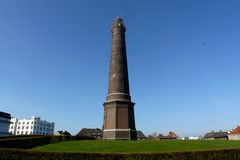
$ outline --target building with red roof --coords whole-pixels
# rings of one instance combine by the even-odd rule
[[[240,126],[237,126],[236,128],[229,132],[228,137],[229,140],[240,140]]]
[[[160,134],[155,138],[158,140],[175,140],[179,138],[176,133],[175,133],[171,131],[170,131],[168,135],[166,136],[165,136],[161,134]]]

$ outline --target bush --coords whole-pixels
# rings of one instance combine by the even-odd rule
[[[12,139],[18,138],[31,137],[35,137],[40,135],[9,135],[7,136],[0,136],[0,140],[3,139],[11,139],[14,138]]]
[[[61,141],[76,140],[92,140],[95,138],[85,137],[67,136],[20,136],[18,137],[12,138],[12,137],[1,139],[0,140],[0,147],[3,148],[10,148],[23,149],[27,149],[35,147],[41,145],[50,144],[48,143],[53,143]]]
[[[238,149],[218,150],[204,151],[186,152],[152,153],[129,154],[123,153],[116,153],[110,154],[112,153],[68,153],[48,152],[30,151],[15,149],[0,149],[0,159],[3,160],[239,160],[240,158],[240,150]]]

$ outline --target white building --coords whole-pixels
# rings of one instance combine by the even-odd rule
[[[200,137],[195,137],[191,136],[190,135],[189,140],[200,140]]]
[[[38,135],[53,135],[54,133],[54,122],[48,122],[44,120],[44,121],[40,119],[40,117],[33,116],[31,119],[26,119],[18,120],[17,118],[13,118],[11,119],[11,123],[9,127],[9,133],[16,135],[31,135],[29,134]]]
[[[10,122],[11,116],[9,113],[1,112],[0,113],[0,136],[7,135],[9,135],[8,129],[9,129]]]

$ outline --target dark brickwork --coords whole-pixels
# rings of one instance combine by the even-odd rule
[[[122,19],[118,16],[114,21],[112,27],[112,44],[110,62],[109,82],[108,89],[108,95],[104,104],[104,114],[103,135],[103,139],[128,140],[136,140],[137,138],[136,130],[135,126],[134,109],[134,104],[131,99],[129,88],[128,72],[127,59],[125,39],[125,33],[126,29]]]

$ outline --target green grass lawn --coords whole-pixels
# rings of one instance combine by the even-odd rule
[[[56,143],[36,147],[30,150],[42,151],[53,152],[93,152],[102,153],[100,152],[109,153],[122,153],[127,152],[131,153],[162,152],[166,152],[187,151],[205,150],[218,149],[223,149],[240,148],[240,141],[235,141],[213,140],[209,140],[189,141],[173,140],[151,141],[97,141],[91,140],[93,141],[87,141],[67,141]]]

